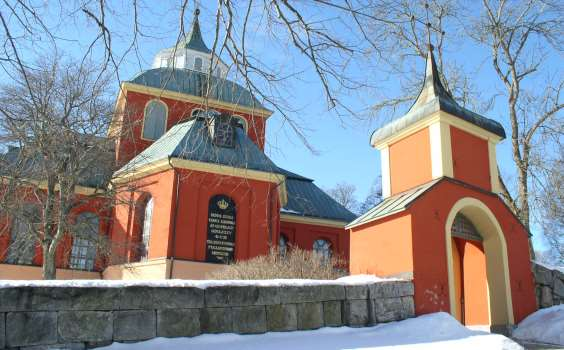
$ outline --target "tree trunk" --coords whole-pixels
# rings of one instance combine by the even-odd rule
[[[42,276],[44,280],[52,280],[56,279],[56,272],[55,249],[49,249],[49,245],[45,244],[43,247],[43,257]]]

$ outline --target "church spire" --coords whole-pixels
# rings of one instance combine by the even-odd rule
[[[206,45],[203,40],[200,28],[199,22],[199,18],[200,10],[196,9],[194,13],[194,18],[190,32],[188,34],[184,43],[184,48],[198,51],[209,54],[211,51]]]

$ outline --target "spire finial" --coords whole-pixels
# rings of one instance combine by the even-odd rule
[[[428,51],[429,53],[432,52],[433,48],[433,46],[431,42],[431,30],[432,28],[429,17],[429,3],[427,2],[425,2],[426,19],[427,19],[426,25],[427,35],[427,41]]]
[[[196,8],[194,12],[195,18],[196,19],[197,19],[200,13],[200,12],[199,8]]]

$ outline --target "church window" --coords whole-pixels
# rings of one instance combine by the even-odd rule
[[[248,124],[246,119],[241,116],[235,115],[231,116],[235,119],[235,122],[236,126],[242,128],[245,132],[245,134],[248,130]]]
[[[12,264],[24,264],[28,265],[32,264],[35,253],[36,232],[39,228],[41,221],[40,207],[33,204],[24,204],[22,211],[17,213],[12,226],[10,243],[7,255],[6,262]]]
[[[78,215],[76,219],[76,223],[74,228],[73,241],[70,259],[70,268],[77,269],[86,270],[90,271],[94,269],[97,252],[96,249],[96,242],[99,232],[99,217],[95,213],[89,212],[85,212]]]
[[[143,128],[142,137],[145,139],[154,141],[163,135],[165,131],[167,116],[167,109],[166,105],[162,102],[157,100],[151,100],[147,105],[145,109],[145,113],[143,123]]]
[[[203,62],[202,58],[198,57],[195,57],[194,62],[194,70],[199,71],[201,72],[203,69]]]
[[[321,257],[322,260],[327,261],[330,259],[332,253],[331,250],[331,243],[327,240],[323,239],[319,239],[313,242],[313,249],[314,253]]]
[[[146,260],[148,257],[150,239],[152,226],[153,209],[154,205],[154,199],[151,197],[147,199],[144,208],[144,212],[142,230],[141,238],[140,257],[141,260]]]
[[[234,138],[235,132],[233,124],[231,122],[230,118],[221,116],[217,116],[214,123],[213,128],[213,140],[214,144],[220,147],[233,148],[234,146]]]
[[[278,250],[280,256],[285,256],[287,252],[288,248],[288,239],[285,235],[281,234],[279,240]]]

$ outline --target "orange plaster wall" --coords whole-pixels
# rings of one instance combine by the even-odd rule
[[[504,233],[507,245],[510,281],[515,322],[517,323],[525,317],[536,310],[535,286],[531,269],[527,234],[524,228],[504,204],[500,198],[492,194],[444,180],[435,186],[415,202],[408,210],[412,215],[414,276],[415,284],[415,299],[416,315],[440,311],[450,312],[448,292],[448,278],[445,234],[445,223],[452,206],[460,199],[464,197],[473,197],[483,202],[495,215]]]
[[[398,141],[389,146],[390,175],[391,181],[391,195],[399,193],[432,180],[431,151],[429,133],[429,128],[425,128]]]
[[[411,215],[404,213],[384,218],[378,221],[350,229],[350,274],[374,274],[378,276],[391,276],[413,272],[412,242],[411,233]]]
[[[348,260],[349,256],[349,242],[348,233],[344,228],[339,228],[284,221],[281,221],[280,226],[280,233],[287,237],[289,245],[293,245],[305,250],[312,250],[314,241],[318,239],[324,239],[331,242],[332,253],[342,259]]]
[[[178,171],[180,178],[178,212],[176,220],[176,234],[170,244],[169,254],[176,258],[192,261],[205,261],[206,255],[206,248],[209,199],[218,194],[223,194],[232,198],[236,204],[236,237],[235,260],[242,260],[268,253],[270,239],[274,242],[278,241],[279,201],[276,185],[272,183],[229,176],[179,169]]]
[[[491,185],[489,163],[488,141],[480,138],[455,127],[451,126],[450,129],[454,177],[462,181],[479,187],[487,190],[491,190]]]
[[[153,141],[145,140],[141,138],[143,125],[144,109],[146,105],[155,96],[136,92],[127,92],[127,103],[125,109],[126,121],[123,125],[131,131],[121,133],[123,134],[117,143],[116,152],[116,157],[120,163],[124,163],[131,159],[152,144]],[[246,113],[242,113],[235,110],[229,110],[218,108],[213,108],[218,111],[241,116],[247,120],[248,128],[248,136],[262,151],[264,148],[265,139],[266,119],[263,117]],[[168,114],[166,131],[182,120],[189,117],[194,109],[202,108],[202,104],[196,104],[162,97],[161,101],[167,105],[168,109]]]

